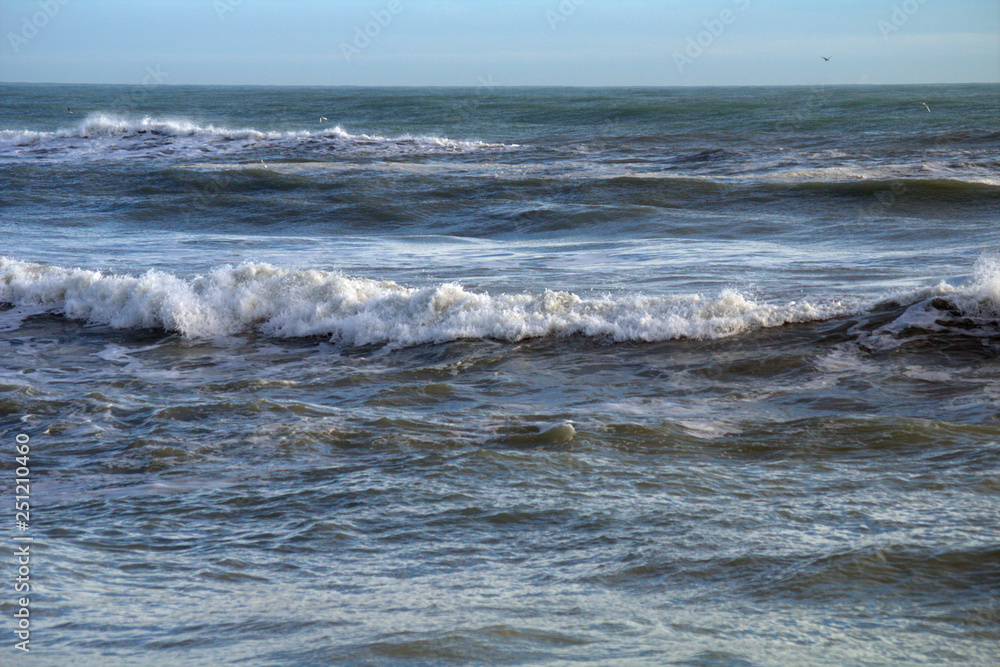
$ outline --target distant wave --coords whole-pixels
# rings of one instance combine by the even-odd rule
[[[171,147],[206,149],[223,151],[255,145],[291,145],[315,144],[346,148],[363,148],[396,152],[461,152],[489,148],[502,148],[503,144],[474,141],[460,141],[442,137],[404,135],[396,137],[349,133],[338,126],[330,126],[313,131],[265,131],[253,128],[231,128],[199,124],[185,119],[129,118],[95,112],[75,126],[48,132],[28,130],[0,130],[0,152],[7,153],[35,149],[60,150],[70,153],[92,150],[98,141],[103,150],[123,149],[130,150]]]
[[[130,117],[95,112],[73,126],[51,131],[0,129],[0,158],[51,161],[97,160],[141,157],[213,160],[223,157],[244,165],[257,163],[263,158],[316,161],[360,159],[431,155],[459,155],[504,152],[516,166],[508,171],[515,177],[530,170],[532,177],[582,179],[639,179],[645,184],[652,180],[685,177],[710,185],[782,185],[822,194],[824,184],[836,184],[835,194],[873,195],[907,180],[917,188],[909,194],[949,199],[957,196],[969,199],[1000,196],[996,151],[953,147],[946,159],[934,152],[907,153],[896,162],[874,162],[864,145],[834,149],[809,145],[777,149],[772,143],[735,148],[681,142],[666,134],[649,137],[604,137],[586,141],[538,140],[538,145],[459,140],[439,136],[354,134],[337,125],[294,130],[227,127],[180,118]],[[994,190],[956,190],[951,184],[990,185]]]
[[[0,258],[0,302],[17,307],[11,317],[48,312],[115,328],[157,328],[191,337],[212,337],[252,331],[277,337],[323,336],[348,345],[375,344],[401,346],[466,339],[494,339],[512,341],[549,336],[580,335],[616,341],[658,341],[674,339],[719,339],[765,328],[862,314],[873,305],[844,301],[761,303],[729,289],[714,296],[632,296],[585,298],[569,292],[490,294],[470,291],[453,282],[412,289],[393,282],[356,278],[321,270],[291,270],[260,263],[221,268],[189,280],[156,270],[135,277]],[[897,297],[896,318],[862,334],[871,338],[916,326],[929,327],[943,316],[954,319],[980,318],[996,332],[1000,309],[1000,262],[984,267],[972,285],[959,288],[943,283],[932,289]]]

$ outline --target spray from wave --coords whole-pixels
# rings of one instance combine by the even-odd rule
[[[978,261],[972,280],[968,285],[955,286],[943,281],[932,287],[897,295],[874,306],[876,316],[870,319],[877,325],[873,327],[862,322],[852,330],[862,344],[869,349],[883,351],[895,349],[908,342],[926,340],[931,336],[944,334],[986,342],[1000,338],[1000,258],[994,257]],[[887,321],[876,313],[886,310],[892,315]]]

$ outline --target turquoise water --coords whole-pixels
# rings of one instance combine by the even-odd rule
[[[736,89],[397,89],[56,86],[4,85],[0,96],[0,431],[12,470],[17,434],[29,436],[31,455],[31,529],[7,528],[7,538],[33,536],[31,661],[40,664],[560,664],[995,664],[1000,636],[1000,325],[1000,89],[993,85]],[[12,619],[19,602],[7,583],[0,610]],[[9,554],[2,562],[4,581],[14,582],[17,562]]]

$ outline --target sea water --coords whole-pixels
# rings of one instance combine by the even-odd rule
[[[0,487],[7,525],[0,611],[15,630],[17,548],[30,542],[31,660],[41,664],[699,664],[997,664],[1000,654],[1000,92],[996,85],[663,89],[436,89],[165,87],[2,85],[0,91],[0,427],[5,470],[15,471],[18,439],[30,445],[30,526],[15,526],[13,471]],[[7,630],[3,654],[20,657]]]

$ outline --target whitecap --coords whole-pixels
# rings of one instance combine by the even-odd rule
[[[510,148],[504,144],[473,140],[457,140],[444,137],[405,134],[393,137],[374,134],[352,134],[338,125],[315,130],[265,130],[249,127],[237,128],[201,123],[182,118],[130,117],[98,112],[90,114],[77,125],[52,131],[16,130],[0,130],[0,154],[22,150],[54,149],[58,155],[72,156],[85,155],[90,158],[113,157],[126,150],[132,155],[137,151],[171,148],[201,155],[206,151],[210,153],[225,153],[248,146],[288,149],[294,148],[347,150],[393,154],[430,153],[462,153],[488,149]]]
[[[23,306],[41,306],[67,317],[117,328],[159,328],[191,337],[215,337],[250,331],[278,337],[326,336],[349,345],[378,344],[400,346],[474,338],[514,341],[537,337],[580,335],[616,341],[659,341],[680,338],[707,339],[722,338],[758,329],[831,318],[851,311],[852,307],[839,301],[765,304],[728,289],[717,295],[650,296],[642,295],[582,297],[565,290],[491,294],[468,290],[455,282],[407,288],[394,282],[351,277],[319,269],[290,270],[256,262],[224,267],[187,279],[154,269],[140,275],[121,275],[0,258],[0,301]]]

